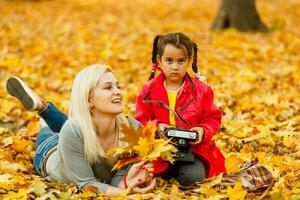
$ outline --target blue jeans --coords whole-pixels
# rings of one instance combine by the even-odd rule
[[[48,126],[41,128],[39,133],[36,139],[36,151],[34,161],[33,159],[34,164],[34,168],[37,174],[42,175],[42,163],[46,156],[49,151],[50,150],[58,145],[58,138],[59,138],[58,134],[60,131],[63,125],[68,118],[65,114],[58,110],[52,103],[48,103],[48,104],[47,108],[42,112],[38,114],[46,121],[46,122]]]

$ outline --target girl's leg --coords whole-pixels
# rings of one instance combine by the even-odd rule
[[[201,181],[205,179],[206,172],[204,163],[199,159],[195,158],[195,163],[191,164],[182,165],[178,167],[178,174],[177,181],[183,186],[188,186],[193,184],[193,183]]]
[[[46,157],[48,152],[52,149],[58,145],[58,134],[51,131],[49,127],[46,126],[46,127],[41,128],[36,140],[36,151],[35,156],[33,161],[34,163],[34,167],[37,174],[42,175],[42,166],[43,162]]]
[[[50,128],[53,132],[60,132],[60,129],[67,119],[67,116],[56,108],[52,103],[48,103],[35,94],[22,80],[16,77],[10,77],[7,81],[6,86],[8,93],[13,96],[17,98],[26,109],[29,110],[38,111],[40,115],[46,122]]]

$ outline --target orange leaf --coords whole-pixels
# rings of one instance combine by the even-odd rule
[[[140,128],[136,129],[132,126],[127,126],[126,124],[122,124],[121,126],[121,130],[123,134],[123,136],[120,140],[127,143],[128,145],[133,146],[137,144],[138,144],[138,142],[139,138],[143,136],[143,127],[138,127]]]
[[[90,185],[86,187],[85,186],[84,191],[92,192],[93,193],[97,193],[98,192],[98,188],[97,187],[93,185]]]
[[[112,170],[112,171],[121,169],[122,168],[128,164],[133,163],[139,162],[142,159],[138,156],[133,156],[131,157],[127,157],[120,160],[115,164]]]

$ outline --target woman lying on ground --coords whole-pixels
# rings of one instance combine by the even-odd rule
[[[41,118],[41,128],[36,140],[36,144],[37,148],[34,160],[34,168],[38,175],[45,176],[49,179],[54,179],[61,183],[76,183],[80,189],[90,186],[94,186],[98,189],[98,193],[103,192],[110,196],[120,195],[129,187],[133,193],[145,193],[151,190],[155,187],[156,181],[154,177],[149,184],[145,186],[146,176],[153,176],[153,163],[140,162],[114,173],[110,171],[117,160],[115,157],[108,157],[104,155],[109,149],[124,145],[119,139],[122,134],[120,128],[121,123],[125,123],[137,128],[140,124],[135,120],[123,115],[122,94],[115,75],[105,66],[97,64],[85,68],[77,74],[73,83],[68,116],[58,110],[52,103],[48,103],[36,95],[23,81],[16,77],[9,78],[7,82],[7,89],[10,94],[18,99],[27,110],[38,111]]]

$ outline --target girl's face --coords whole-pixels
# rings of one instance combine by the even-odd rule
[[[178,48],[171,44],[167,44],[164,49],[163,52],[162,56],[158,58],[158,61],[159,65],[163,72],[166,78],[167,83],[180,84],[181,84],[185,75],[187,71],[187,67],[188,67],[190,62],[190,58],[188,56],[186,48]]]
[[[108,72],[103,75],[99,81],[99,82],[95,89],[91,93],[89,99],[89,105],[93,113],[96,112],[105,114],[109,114],[116,115],[122,113],[123,111],[122,97],[123,97],[119,84],[113,73],[109,72]]]

